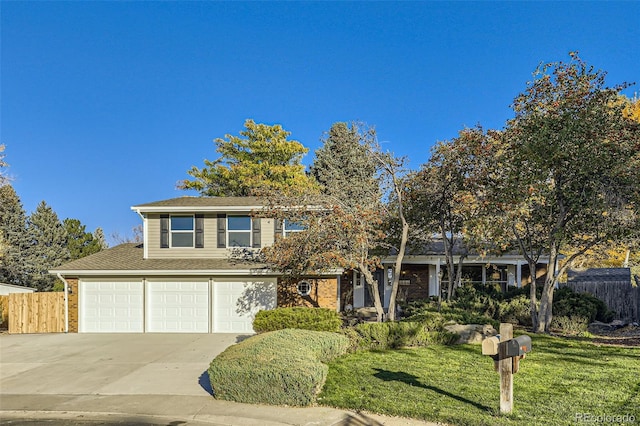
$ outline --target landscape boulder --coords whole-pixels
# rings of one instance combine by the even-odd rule
[[[465,344],[469,343],[474,344],[480,344],[485,338],[497,335],[497,332],[493,326],[485,324],[452,324],[448,325],[445,325],[445,329],[450,332],[457,334],[459,337],[455,344]]]

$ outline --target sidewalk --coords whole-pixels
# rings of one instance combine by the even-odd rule
[[[292,425],[309,426],[416,426],[421,425],[426,426],[435,424],[416,420],[362,413],[325,407],[315,407],[303,408],[242,404],[216,400],[209,396],[133,395],[23,395],[3,394],[0,401],[0,421],[10,423],[20,419],[33,421],[25,424],[35,424],[41,421],[53,424],[84,424],[143,425],[179,425],[200,426],[211,425],[266,426]]]

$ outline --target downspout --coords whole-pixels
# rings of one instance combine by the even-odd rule
[[[143,258],[146,259],[148,258],[148,251],[147,236],[146,221],[146,217],[141,213],[139,209],[134,210],[141,218],[143,222]]]
[[[337,309],[336,309],[338,313],[341,312],[341,281],[342,275],[338,275],[337,278]]]
[[[69,291],[68,283],[62,276],[59,272],[55,274],[57,275],[57,276],[64,284],[64,288],[65,296],[64,300],[65,302],[65,306],[64,310],[65,314],[65,333],[68,333],[69,326],[68,315],[68,301]]]

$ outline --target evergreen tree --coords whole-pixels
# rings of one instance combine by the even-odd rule
[[[32,268],[32,282],[31,286],[36,287],[41,291],[51,290],[55,281],[55,277],[49,274],[48,270],[62,264],[70,258],[69,250],[67,246],[67,231],[52,208],[42,201],[37,207],[28,220],[28,231],[32,243],[30,249]]]
[[[380,197],[380,187],[377,177],[377,165],[370,156],[371,149],[375,142],[375,130],[358,123],[351,123],[339,122],[332,125],[323,141],[323,145],[315,152],[315,159],[313,164],[310,168],[310,173],[322,187],[322,193],[342,200],[346,203],[350,202],[357,206],[368,200],[376,203]]]
[[[305,192],[313,189],[312,181],[307,178],[301,160],[308,151],[300,142],[288,139],[290,132],[286,131],[279,125],[268,126],[248,119],[245,123],[245,130],[240,132],[240,136],[226,135],[224,139],[220,138],[215,139],[216,150],[220,155],[217,159],[212,161],[205,159],[205,166],[201,169],[194,166],[187,173],[195,179],[186,179],[178,184],[179,189],[196,190],[203,196],[243,196],[260,194],[268,191],[287,192]]]
[[[70,259],[75,260],[98,252],[102,250],[102,243],[91,233],[86,231],[86,226],[81,224],[80,220],[68,218],[62,222],[67,233],[67,246],[69,251]]]
[[[105,238],[103,229],[99,226],[93,233],[94,239],[99,242],[98,243],[99,245],[101,250],[107,249],[109,247],[107,243]]]
[[[25,286],[29,285],[29,272],[30,268],[29,263],[30,258],[29,253],[30,242],[27,231],[26,216],[19,198],[14,189],[10,184],[0,186],[0,244],[2,248],[0,256],[0,282]]]

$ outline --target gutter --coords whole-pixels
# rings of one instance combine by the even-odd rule
[[[228,212],[247,212],[264,210],[264,206],[154,206],[150,207],[138,206],[132,206],[131,209],[136,212],[157,213],[182,213],[187,212],[191,213],[196,212],[207,212],[211,213]]]
[[[59,279],[64,283],[65,301],[65,333],[68,333],[69,328],[68,303],[68,299],[69,291],[68,283],[58,271],[56,274]]]
[[[171,270],[84,270],[58,270],[54,271],[56,274],[75,275],[87,277],[94,276],[176,276],[256,276],[270,276],[275,277],[286,276],[286,273],[279,272],[264,268],[258,268],[254,269],[222,270],[185,270],[181,269]],[[304,274],[310,276],[335,276],[343,273],[345,269],[337,268],[328,271]]]

